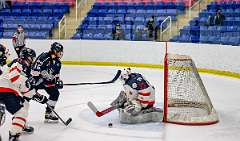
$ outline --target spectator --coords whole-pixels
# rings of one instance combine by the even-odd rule
[[[19,58],[20,52],[25,46],[25,35],[24,30],[22,25],[18,25],[17,30],[14,34],[12,38],[12,42],[15,50]]]
[[[12,0],[6,0],[6,3],[9,8],[11,8],[12,4]]]
[[[6,8],[6,1],[4,0],[0,0],[0,9],[5,8]]]
[[[138,41],[142,40],[142,38],[143,30],[138,26],[137,25],[135,32],[135,40]]]
[[[132,21],[130,21],[131,28],[130,29],[131,40],[133,40],[133,33],[134,35],[133,30],[134,22]]]
[[[116,25],[122,23],[119,21],[119,17],[117,16],[115,17],[114,18],[112,22],[112,23],[115,27]]]
[[[207,21],[206,25],[209,26],[213,26],[214,24],[214,17],[211,15],[209,15]]]
[[[148,33],[149,39],[153,39],[153,38],[155,35],[155,28],[156,24],[155,26],[155,20],[154,16],[150,16],[152,17],[147,21],[146,27],[148,31]]]
[[[123,31],[119,23],[115,25],[112,31],[113,40],[120,40],[124,38],[122,38],[123,36]]]
[[[215,16],[214,17],[214,24],[218,26],[219,26],[223,25],[224,19],[225,21],[225,16],[222,14],[220,9],[218,9]]]

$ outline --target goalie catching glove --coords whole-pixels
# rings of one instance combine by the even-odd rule
[[[114,107],[121,108],[125,107],[124,106],[124,102],[125,104],[127,102],[127,98],[125,92],[123,91],[121,91],[119,95],[110,105]]]
[[[36,95],[33,95],[32,99],[42,104],[45,104],[48,100],[49,99],[45,96],[38,93],[34,94]]]

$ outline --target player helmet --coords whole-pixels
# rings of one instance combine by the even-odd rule
[[[129,74],[131,74],[131,68],[124,68],[121,74],[120,79],[124,81],[125,81],[129,78]]]
[[[6,49],[1,43],[0,45],[0,65],[2,66],[6,64],[7,57],[6,56]]]
[[[57,56],[59,58],[61,58],[63,54],[63,45],[57,42],[54,42],[51,46],[51,52]]]
[[[54,42],[51,46],[51,51],[54,52],[63,52],[63,47],[60,43],[56,42]]]
[[[27,62],[31,64],[35,59],[36,58],[36,54],[34,50],[29,48],[23,48],[20,53],[20,58],[27,61]]]
[[[3,123],[5,122],[5,105],[1,103],[0,104],[0,126],[4,124]]]

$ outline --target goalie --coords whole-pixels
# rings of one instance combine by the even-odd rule
[[[117,107],[119,111],[120,118],[120,122],[122,123],[131,124],[147,122],[157,122],[162,120],[162,110],[158,110],[154,108],[155,100],[155,88],[139,73],[132,73],[130,68],[126,68],[128,69],[124,69],[123,73],[121,74],[120,78],[123,82],[124,91],[121,91],[119,95],[111,104],[111,106]]]

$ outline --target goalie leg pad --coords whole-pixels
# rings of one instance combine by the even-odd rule
[[[130,115],[127,113],[123,111],[125,110],[121,109],[119,111],[120,123],[125,124],[135,124],[139,123],[154,122],[161,122],[163,118],[163,113],[160,109],[160,111],[155,110],[151,111],[145,111],[145,110],[143,111],[139,114],[135,116]]]

